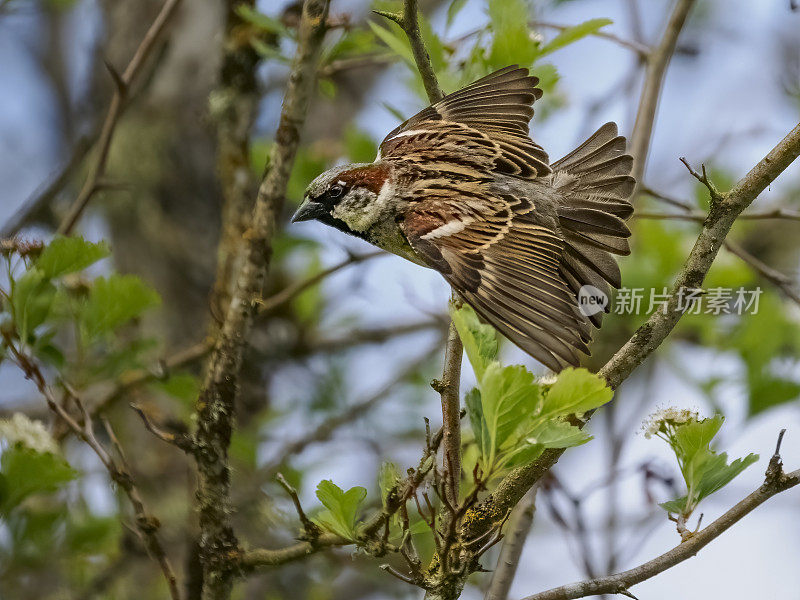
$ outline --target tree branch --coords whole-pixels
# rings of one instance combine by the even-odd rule
[[[768,185],[800,155],[800,123],[744,177],[732,189],[711,205],[711,209],[696,242],[674,284],[665,310],[653,313],[645,323],[639,327],[632,337],[606,364],[598,373],[615,389],[648,357],[662,344],[683,314],[676,309],[680,290],[700,288],[711,265],[738,215],[751,204]],[[563,453],[563,449],[549,449],[535,462],[513,469],[500,483],[491,497],[476,508],[476,515],[465,534],[470,537],[481,535],[518,502],[524,495],[558,460]]]
[[[198,424],[195,456],[198,468],[198,486],[199,522],[201,531],[200,554],[204,575],[203,600],[224,600],[230,597],[234,569],[232,555],[237,543],[230,522],[230,479],[228,452],[233,425],[236,390],[244,350],[255,312],[254,299],[258,297],[267,273],[272,250],[271,243],[283,205],[287,185],[316,78],[318,56],[324,34],[329,2],[325,0],[305,0],[299,31],[298,43],[274,145],[270,153],[267,171],[259,186],[251,223],[242,246],[242,260],[236,286],[209,362],[205,383],[197,403]]]
[[[677,40],[688,15],[694,4],[694,0],[678,0],[659,43],[648,55],[645,79],[640,98],[636,121],[630,139],[629,153],[635,158],[632,175],[636,181],[638,187],[643,177],[652,136],[654,121],[665,73],[675,49]]]
[[[782,470],[778,453],[772,457],[766,473],[765,482],[757,489],[712,523],[702,530],[693,534],[678,546],[656,558],[630,570],[609,576],[563,586],[526,597],[522,600],[568,600],[602,594],[625,594],[630,587],[653,577],[696,555],[699,551],[760,505],[773,496],[789,489],[800,483],[800,469],[786,474]]]
[[[489,588],[484,600],[506,600],[515,576],[525,543],[532,526],[536,508],[536,502],[537,486],[529,491],[518,505],[514,509],[506,535]]]
[[[94,194],[100,189],[101,179],[104,174],[110,148],[117,122],[125,107],[132,83],[148,58],[177,8],[182,0],[166,0],[161,9],[136,50],[131,60],[121,75],[108,66],[117,86],[100,133],[96,162],[78,195],[58,229],[58,234],[69,235]]]

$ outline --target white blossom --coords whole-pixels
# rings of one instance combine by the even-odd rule
[[[686,423],[693,420],[698,422],[700,419],[698,411],[673,407],[669,407],[660,409],[650,415],[644,422],[642,426],[644,437],[648,439],[655,435],[660,431],[675,427]]]
[[[11,419],[0,420],[0,438],[7,440],[12,445],[18,443],[39,453],[50,453],[57,454],[59,450],[57,444],[41,421],[30,419],[22,413],[15,413]]]

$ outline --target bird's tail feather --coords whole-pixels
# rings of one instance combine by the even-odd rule
[[[576,149],[552,165],[553,186],[561,193],[562,201],[556,209],[564,238],[564,252],[560,272],[576,295],[583,285],[593,285],[609,297],[611,285],[617,289],[620,285],[620,271],[612,254],[628,255],[630,251],[628,239],[630,232],[625,222],[634,210],[629,200],[636,182],[629,174],[633,163],[632,157],[625,154],[625,138],[618,135],[616,123],[607,123]],[[595,326],[600,327],[602,312],[589,317]]]

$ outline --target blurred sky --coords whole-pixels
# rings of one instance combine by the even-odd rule
[[[658,114],[646,181],[650,186],[674,196],[688,196],[694,184],[677,158],[685,155],[694,166],[705,161],[741,176],[797,123],[798,111],[781,92],[782,67],[777,48],[781,36],[800,36],[800,12],[790,12],[788,0],[721,0],[699,2],[706,15],[702,30],[689,23],[680,44],[699,50],[699,56],[676,56],[667,74]],[[800,494],[795,490],[771,500],[694,558],[633,590],[641,600],[726,598],[731,600],[759,598],[800,599]],[[57,167],[60,160],[52,125],[55,113],[26,47],[37,34],[35,16],[20,14],[0,18],[0,221],[8,217]],[[613,91],[627,75],[633,60],[631,52],[605,40],[589,38],[551,55],[570,103],[540,125],[534,118],[533,134],[554,159],[566,153],[603,122],[614,119],[625,133],[632,128],[639,88],[621,97]],[[361,314],[368,324],[417,320],[427,311],[440,312],[449,292],[439,276],[391,256],[368,264],[361,293],[349,294],[353,273],[341,273],[326,281],[326,292],[345,299],[325,318],[332,328],[350,315]],[[779,428],[788,427],[783,456],[790,469],[800,464],[800,413],[796,406],[774,409],[743,426],[744,402],[741,391],[731,384],[721,400],[726,410],[723,447],[733,458],[755,451],[763,458],[727,488],[703,504],[707,524],[759,484]],[[582,578],[571,548],[541,508],[511,595],[517,597]],[[340,443],[332,456],[327,446],[309,449],[297,462],[309,466],[309,482],[331,477],[341,485],[372,485],[378,463],[364,453],[358,442]],[[708,408],[693,389],[681,383],[670,368],[699,372],[710,369],[731,374],[736,364],[708,353],[677,351],[670,367],[662,366],[648,404]],[[388,98],[408,116],[423,106],[406,90],[404,66],[390,69],[373,91],[357,123],[378,140],[397,123],[381,104]],[[631,37],[625,1],[567,1],[540,14],[543,20],[570,25],[597,16],[615,20],[609,30],[623,37]],[[357,353],[350,377],[355,399],[393,376],[387,366],[411,347],[407,340]],[[603,430],[596,426],[597,440],[570,451],[559,464],[558,473],[574,491],[603,475]],[[86,62],[97,34],[98,12],[93,1],[82,0],[75,14],[73,65],[77,86],[86,71]],[[665,519],[641,549],[631,543],[623,568],[631,567],[662,552],[679,542],[672,523]],[[665,444],[633,433],[622,463],[633,466],[651,455],[673,470]],[[338,231],[303,223],[303,234],[323,240],[327,262],[341,259],[344,247],[364,249],[358,241],[346,240]],[[662,31],[670,1],[639,0],[648,44]],[[447,35],[456,36],[486,22],[481,2],[471,0]],[[632,480],[623,487],[624,522],[634,522],[642,505],[639,485]],[[275,382],[275,395],[289,408],[299,389],[293,373],[286,373]],[[273,132],[281,98],[268,96],[258,125],[267,136]],[[588,509],[591,524],[603,522],[603,492],[594,495]],[[333,12],[361,12],[366,4],[358,0],[333,0]],[[429,404],[407,409],[437,419],[437,399],[430,393]],[[799,165],[795,163],[771,188],[777,191],[790,178],[797,182]],[[396,461],[415,462],[417,449],[392,449]],[[308,425],[297,416],[284,431],[288,439]],[[608,97],[590,123],[584,123],[587,106]],[[19,383],[0,370],[7,400]],[[508,359],[533,365],[529,358],[514,348],[508,348]],[[285,2],[261,2],[264,11],[277,14]],[[406,406],[389,403],[384,409],[389,416],[405,412]],[[424,335],[410,338],[422,350],[434,340]],[[444,15],[432,19],[438,32],[444,29]],[[768,204],[773,192],[766,191],[755,206]],[[645,391],[630,390],[623,398],[632,398]],[[314,486],[307,486],[309,504]],[[472,377],[465,375],[465,390]]]

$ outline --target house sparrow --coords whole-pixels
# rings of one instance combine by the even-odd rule
[[[603,312],[586,316],[578,307],[577,295],[582,286],[593,286],[608,296],[611,287],[620,287],[620,271],[612,254],[629,254],[627,220],[634,210],[628,199],[633,192],[632,161],[614,123],[606,123],[582,145],[551,165],[545,151],[529,137],[528,124],[534,112],[531,104],[542,96],[537,79],[515,65],[496,71],[424,109],[385,136],[374,163],[342,165],[322,173],[308,187],[304,201],[291,220],[295,222],[315,219],[416,263],[438,270],[466,303],[515,344],[554,371],[579,363],[579,352],[587,354],[593,325],[599,328]]]

